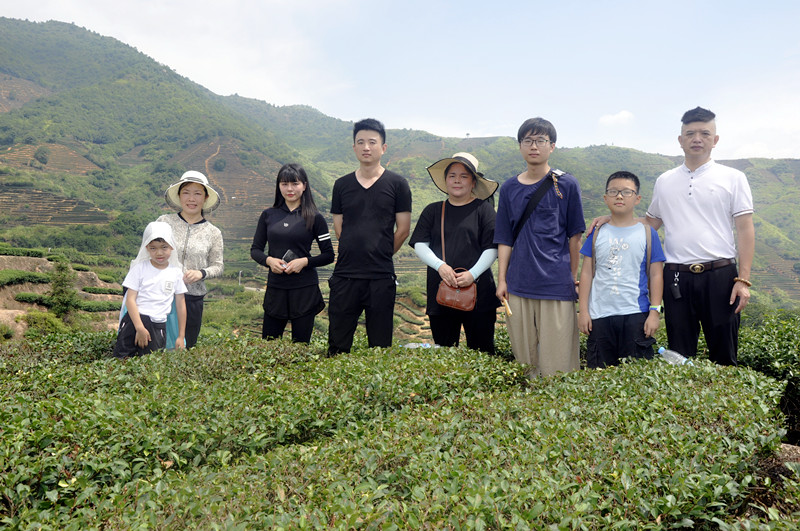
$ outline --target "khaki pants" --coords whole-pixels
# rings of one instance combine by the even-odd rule
[[[529,299],[509,294],[508,302],[513,314],[507,320],[509,338],[516,361],[529,366],[528,377],[555,375],[556,373],[576,370],[580,368],[577,320],[575,303],[571,301]]]

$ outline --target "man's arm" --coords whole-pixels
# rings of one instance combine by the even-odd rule
[[[333,219],[334,231],[338,241],[341,237],[342,228],[343,214],[333,214]]]
[[[496,294],[499,299],[508,299],[506,276],[511,254],[512,247],[504,244],[498,244],[498,279],[496,291]]]
[[[573,281],[578,279],[578,268],[580,260],[580,254],[582,233],[577,233],[569,238],[570,269]]]
[[[753,219],[752,214],[747,214],[738,216],[734,219],[736,228],[737,244],[739,257],[738,266],[738,278],[749,281],[751,273],[751,269],[754,256],[755,234]],[[735,282],[731,294],[729,304],[732,305],[738,296],[739,302],[735,310],[736,313],[740,313],[747,305],[750,297],[749,286],[743,282]]]
[[[663,223],[661,219],[656,218],[648,216],[645,216],[644,220],[642,220],[657,231],[662,227]]]
[[[396,215],[396,229],[394,235],[394,247],[393,254],[398,252],[401,247],[410,234],[411,218],[411,212],[398,212]],[[335,216],[334,218],[334,224],[335,222]]]

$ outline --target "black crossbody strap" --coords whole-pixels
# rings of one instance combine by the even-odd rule
[[[546,193],[553,187],[554,183],[551,170],[545,177],[543,182],[530,198],[523,214],[519,222],[514,228],[512,242],[512,248],[516,240],[524,225],[525,225],[538,204]]]

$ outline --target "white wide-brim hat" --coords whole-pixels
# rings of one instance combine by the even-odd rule
[[[453,163],[461,163],[472,173],[475,179],[475,186],[472,193],[479,199],[485,200],[492,196],[499,186],[498,182],[483,177],[482,173],[478,171],[479,162],[471,153],[459,152],[448,158],[442,159],[431,165],[427,169],[434,183],[442,192],[447,193],[445,172],[448,166]]]
[[[203,212],[210,212],[216,209],[220,203],[220,199],[219,195],[209,184],[207,177],[199,171],[187,171],[182,175],[180,180],[168,188],[165,193],[165,200],[169,206],[179,211],[181,210],[179,195],[180,186],[186,183],[196,183],[200,184],[206,189],[208,196],[203,205]]]

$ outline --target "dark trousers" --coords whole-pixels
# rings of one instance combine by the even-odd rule
[[[361,312],[365,313],[368,341],[369,347],[390,347],[392,342],[394,310],[396,287],[394,277],[375,279],[357,279],[333,275],[329,280],[330,291],[328,312],[329,318],[329,342],[328,355],[332,356],[342,352],[349,352],[352,346],[353,338]]]
[[[438,345],[447,347],[458,346],[462,325],[468,348],[485,352],[489,354],[495,354],[494,337],[496,318],[496,310],[479,312],[475,311],[468,312],[447,308],[441,308],[442,313],[438,315],[428,315],[434,342]]]
[[[141,322],[150,334],[150,342],[143,348],[137,346],[135,342],[136,331],[129,314],[125,313],[120,324],[117,340],[112,353],[113,357],[123,358],[134,356],[140,356],[165,347],[166,341],[166,323],[153,323],[147,315],[140,314]]]
[[[682,272],[673,271],[665,267],[664,272],[664,295],[665,317],[669,347],[687,357],[696,356],[701,325],[711,360],[722,365],[737,365],[738,337],[740,315],[734,312],[739,300],[730,305],[729,301],[737,271],[735,264],[727,266],[700,273]]]
[[[291,319],[291,327],[292,341],[298,343],[309,343],[313,330],[315,315],[312,313],[302,317]],[[278,319],[265,314],[262,329],[262,339],[277,339],[282,336],[289,319]]]
[[[654,357],[654,350],[655,338],[644,336],[644,324],[650,312],[626,315],[610,316],[592,320],[592,328],[587,341],[587,368],[602,368],[608,366],[618,365],[621,359],[626,357],[650,359]]]
[[[200,295],[189,295],[188,292],[185,296],[185,301],[187,313],[187,318],[185,332],[186,348],[192,348],[196,344],[201,327],[204,304],[204,296]]]

